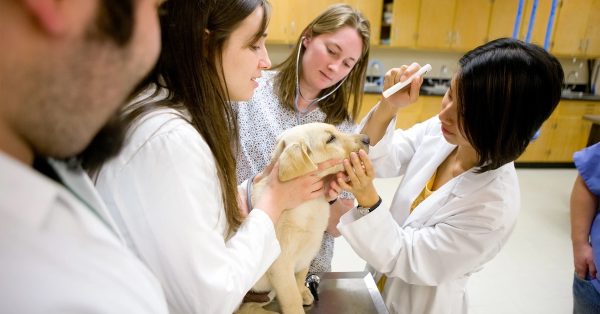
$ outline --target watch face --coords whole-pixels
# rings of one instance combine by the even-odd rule
[[[369,208],[359,207],[357,207],[358,212],[363,215],[365,215],[369,213],[369,211],[370,213]]]

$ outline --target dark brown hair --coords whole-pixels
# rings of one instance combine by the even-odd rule
[[[96,23],[89,28],[87,34],[88,38],[95,39],[109,39],[119,46],[124,46],[129,43],[133,34],[135,21],[134,8],[133,0],[103,0],[100,4],[96,18]],[[127,124],[123,122],[124,118],[119,111],[110,119],[94,137],[90,143],[76,158],[79,159],[83,167],[91,174],[95,174],[104,162],[117,155],[120,151],[124,142]],[[129,99],[143,90],[148,83],[148,76],[143,81],[139,83],[128,98]]]
[[[118,46],[123,46],[127,44],[133,35],[133,29],[135,24],[134,7],[133,0],[103,0],[100,5],[93,32],[111,38]]]
[[[478,154],[479,173],[495,169],[518,158],[523,152],[536,132],[555,109],[560,99],[564,73],[558,60],[539,46],[511,38],[501,38],[483,45],[465,54],[459,61],[460,68],[456,77],[456,98],[458,114],[458,121],[463,133]]]
[[[114,118],[122,120],[114,123],[128,129],[134,122],[147,113],[159,108],[169,107],[187,113],[190,123],[200,134],[207,143],[214,156],[222,192],[222,197],[228,224],[227,237],[236,231],[243,219],[237,203],[236,163],[233,152],[238,144],[237,120],[229,102],[227,87],[221,83],[219,73],[223,73],[221,57],[225,43],[237,26],[258,7],[262,7],[264,11],[262,24],[255,36],[255,41],[259,40],[266,31],[270,10],[267,0],[232,0],[228,1],[208,0],[199,1],[167,1],[163,4],[160,19],[162,42],[161,53],[157,64],[151,74],[144,82],[146,87],[156,87],[156,93],[123,109],[121,116]],[[166,91],[166,99],[158,102],[153,102],[152,98],[161,90]]]
[[[349,73],[344,83],[333,94],[319,102],[319,107],[327,116],[325,122],[333,124],[338,124],[349,118],[356,119],[359,113],[362,100],[363,90],[370,49],[370,23],[360,12],[345,4],[338,4],[330,7],[311,22],[303,31],[297,42],[292,54],[284,61],[273,68],[279,70],[274,84],[276,92],[283,105],[291,110],[295,110],[294,103],[296,95],[296,76],[297,66],[296,62],[298,50],[303,48],[302,41],[303,37],[316,37],[322,34],[333,33],[344,27],[350,27],[356,30],[362,41],[362,51],[358,61]],[[337,84],[321,91],[320,96],[325,95],[335,88]],[[348,113],[351,94],[353,98],[352,113]],[[300,50],[300,58],[304,57],[304,50]]]

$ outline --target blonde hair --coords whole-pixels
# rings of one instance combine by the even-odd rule
[[[275,79],[275,91],[284,106],[295,111],[294,105],[296,94],[296,86],[297,60],[297,54],[300,53],[300,61],[304,54],[302,47],[302,41],[304,37],[316,37],[322,34],[333,33],[344,27],[350,27],[356,30],[362,41],[362,50],[360,58],[349,73],[346,79],[336,91],[328,97],[319,102],[319,108],[327,115],[325,123],[338,124],[349,118],[356,119],[360,109],[370,48],[370,23],[360,12],[345,4],[338,4],[330,7],[313,20],[303,31],[296,44],[292,54],[284,61],[275,67],[279,71]],[[337,84],[321,91],[320,96],[325,95],[337,87]],[[351,95],[353,95],[353,102],[351,115],[349,111],[349,104]]]

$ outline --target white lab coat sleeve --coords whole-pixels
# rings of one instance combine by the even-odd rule
[[[504,224],[506,212],[515,212],[506,208],[510,202],[504,202],[502,198],[508,191],[500,184],[475,192],[477,197],[456,198],[439,211],[445,211],[445,217],[440,222],[430,226],[407,226],[403,228],[395,221],[388,209],[379,208],[363,217],[357,216],[351,212],[341,217],[338,229],[357,254],[376,270],[390,277],[397,277],[410,284],[433,286],[468,275],[496,255],[502,246],[507,232],[504,228],[512,228],[513,224]]]
[[[416,124],[407,130],[395,129],[396,121],[396,117],[394,117],[387,127],[384,135],[380,141],[375,145],[369,147],[369,157],[373,163],[376,175],[379,178],[402,176],[405,172],[407,168],[402,166],[409,162],[424,138],[424,134],[435,124],[436,117],[430,119],[425,122]],[[367,122],[371,117],[378,103],[361,122],[356,130],[362,130]]]
[[[172,311],[183,313],[232,313],[240,303],[244,295],[266,271],[279,254],[280,250],[273,224],[265,212],[257,208],[251,212],[234,235],[226,240],[223,232],[226,228],[226,220],[214,158],[206,143],[192,127],[185,127],[151,137],[117,173],[113,182],[109,182],[116,205],[120,210],[137,252],[161,281]]]

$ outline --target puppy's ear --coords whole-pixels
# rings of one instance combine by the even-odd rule
[[[310,158],[307,152],[306,145],[295,143],[285,147],[279,156],[279,179],[282,181],[287,181],[313,171],[318,169],[317,167]]]

